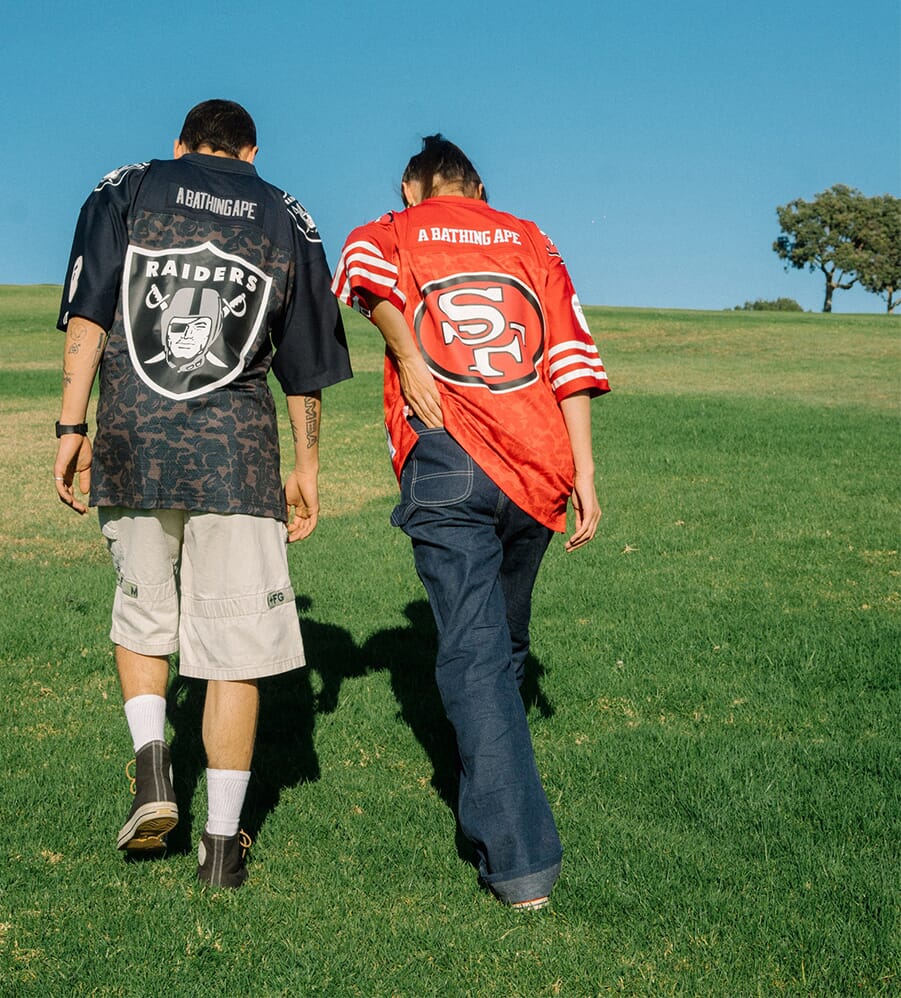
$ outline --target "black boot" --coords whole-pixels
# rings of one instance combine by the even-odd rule
[[[198,850],[198,862],[197,876],[199,880],[213,887],[239,888],[248,876],[243,857],[251,844],[250,837],[241,830],[234,836],[225,836],[213,835],[204,830]]]
[[[178,810],[172,783],[172,775],[169,748],[164,741],[152,741],[141,748],[136,754],[134,762],[134,778],[126,771],[132,781],[132,791],[136,796],[126,821],[118,835],[117,847],[132,852],[155,851],[165,849],[165,836],[178,822]]]

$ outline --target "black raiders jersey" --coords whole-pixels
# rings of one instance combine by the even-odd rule
[[[104,177],[83,205],[75,233],[58,324],[64,330],[71,316],[82,316],[110,331],[102,363],[90,503],[138,508],[178,508],[285,517],[274,404],[266,382],[270,366],[286,394],[306,394],[351,377],[343,324],[329,289],[330,274],[316,225],[299,201],[262,180],[252,165],[232,158],[191,153],[179,159],[128,165]]]

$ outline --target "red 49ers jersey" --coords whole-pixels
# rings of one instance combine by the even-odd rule
[[[606,375],[566,268],[554,244],[533,223],[499,211],[478,200],[456,196],[434,197],[404,211],[390,213],[353,231],[346,241],[331,289],[339,299],[369,315],[359,291],[389,300],[403,312],[421,352],[438,385],[446,429],[484,471],[519,506],[552,529],[564,531],[566,504],[574,483],[572,456],[559,402],[579,390],[598,395],[610,390]],[[384,401],[391,456],[397,477],[417,438],[409,423],[395,364],[386,356]]]

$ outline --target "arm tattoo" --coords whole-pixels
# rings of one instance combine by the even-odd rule
[[[306,436],[308,449],[314,447],[318,443],[319,433],[319,416],[317,410],[316,399],[307,397],[304,404],[306,419]]]
[[[69,344],[68,355],[77,355],[80,351],[82,343],[86,336],[88,331],[87,327],[76,319],[70,323],[69,334]],[[105,348],[107,337],[106,331],[102,330],[99,332],[95,350],[95,355],[94,359],[98,364]]]
[[[72,355],[79,354],[81,343],[85,338],[87,330],[84,324],[76,318],[70,323],[69,330],[69,339],[70,343],[68,353]]]

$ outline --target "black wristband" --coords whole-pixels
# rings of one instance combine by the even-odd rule
[[[86,437],[88,430],[88,424],[85,422],[78,424],[70,424],[72,425],[61,424],[58,420],[55,424],[55,431],[57,439],[66,434],[78,434]]]

